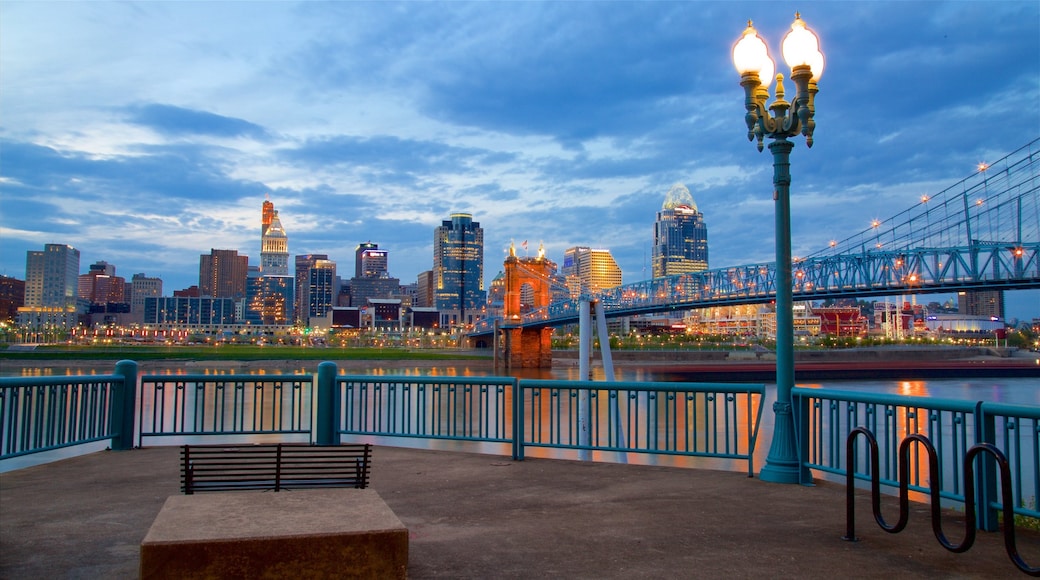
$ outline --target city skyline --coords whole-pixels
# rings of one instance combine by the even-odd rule
[[[673,182],[687,185],[710,227],[712,267],[772,261],[771,159],[745,140],[743,93],[728,53],[750,18],[770,46],[778,71],[787,75],[777,48],[797,9],[819,35],[827,63],[817,99],[815,147],[798,142],[792,155],[792,231],[795,256],[808,254],[894,214],[1036,138],[1040,130],[1040,8],[1034,2],[658,3],[62,3],[5,3],[0,6],[0,149],[0,274],[23,278],[26,252],[54,242],[78,248],[84,265],[107,260],[126,278],[139,271],[164,280],[167,292],[192,285],[199,255],[213,249],[235,249],[259,265],[255,211],[268,193],[278,205],[292,255],[325,254],[349,268],[350,251],[367,239],[391,253],[393,275],[406,284],[433,265],[431,231],[451,212],[470,212],[485,230],[485,285],[498,273],[511,241],[541,243],[556,262],[570,246],[609,248],[629,283],[650,278],[654,217]],[[1008,293],[1008,317],[1040,317],[1040,290]]]

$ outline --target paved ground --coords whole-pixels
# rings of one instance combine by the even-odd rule
[[[982,533],[971,551],[956,555],[943,549],[932,535],[925,506],[915,506],[908,529],[897,536],[885,533],[870,519],[868,499],[861,497],[857,507],[860,543],[841,541],[845,528],[844,486],[826,483],[812,487],[766,483],[735,472],[538,459],[517,462],[490,455],[377,447],[374,454],[372,485],[410,530],[410,578],[997,578],[1024,577],[1007,558],[1001,534]],[[177,448],[150,448],[121,452],[104,452],[0,474],[0,578],[120,579],[137,577],[140,543],[167,496],[178,493]],[[1040,534],[1019,534],[1019,549],[1030,564],[1040,567]],[[945,522],[947,536],[961,538],[963,524],[953,516]],[[890,521],[896,518],[895,501],[886,499]]]

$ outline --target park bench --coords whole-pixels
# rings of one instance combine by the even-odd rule
[[[181,490],[186,496],[199,492],[261,490],[273,491],[330,488],[367,488],[371,458],[371,444],[345,444],[326,446],[280,443],[276,444],[201,445],[183,445],[181,452],[182,473]]]

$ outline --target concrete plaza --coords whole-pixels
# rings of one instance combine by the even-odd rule
[[[896,535],[885,533],[871,519],[868,495],[859,495],[857,509],[859,543],[845,542],[845,491],[842,485],[827,482],[812,487],[766,483],[739,472],[542,459],[515,462],[500,456],[377,446],[373,455],[372,486],[409,529],[409,574],[411,578],[982,578],[1024,577],[1008,559],[1000,533],[980,533],[974,549],[960,555],[946,551],[934,539],[925,504],[913,504],[908,530]],[[179,493],[178,447],[154,447],[121,452],[106,451],[0,474],[0,579],[136,578],[140,544],[167,497]],[[1018,533],[1019,550],[1030,564],[1040,567],[1040,533]],[[963,522],[952,512],[944,520],[945,533],[955,541],[963,537]],[[896,499],[885,498],[885,514],[890,522],[897,518]],[[349,563],[344,563],[344,577],[349,577]]]

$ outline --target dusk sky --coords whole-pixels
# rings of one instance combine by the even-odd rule
[[[579,245],[611,249],[629,283],[649,278],[653,222],[672,183],[687,185],[708,225],[711,268],[773,261],[772,159],[746,140],[744,96],[729,53],[750,19],[768,43],[779,72],[789,75],[778,48],[797,11],[820,38],[827,65],[819,84],[813,149],[799,136],[792,154],[792,242],[794,255],[806,255],[857,233],[974,173],[978,164],[998,159],[1040,137],[1040,2],[425,2],[14,2],[0,1],[0,274],[24,278],[26,251],[61,242],[81,250],[81,271],[103,259],[129,280],[135,272],[163,278],[165,294],[198,283],[199,254],[234,248],[259,265],[261,204],[269,194],[288,234],[290,255],[324,252],[337,262],[340,276],[351,277],[356,244],[370,240],[389,252],[390,274],[407,284],[433,265],[433,229],[453,212],[470,212],[485,230],[485,280],[498,274],[510,243],[527,241],[532,255],[540,242],[558,263],[567,247]],[[1040,291],[1008,292],[1008,318],[1040,317]]]

